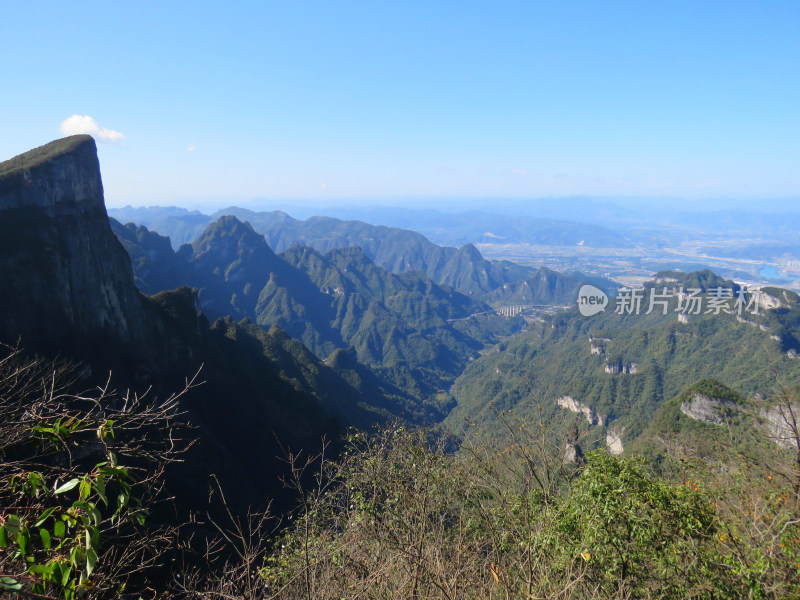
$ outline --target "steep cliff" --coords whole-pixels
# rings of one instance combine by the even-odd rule
[[[157,334],[157,321],[152,318],[153,308],[148,306],[134,285],[130,260],[109,226],[103,199],[103,189],[94,139],[83,134],[58,140],[0,164],[0,282],[0,340],[15,341],[18,336],[27,347],[47,351],[54,350],[91,359],[104,346],[113,345],[119,355],[133,355],[144,360],[148,354],[140,352]]]

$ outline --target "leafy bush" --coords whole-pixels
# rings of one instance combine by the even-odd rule
[[[138,597],[137,591],[158,563],[161,552],[172,544],[176,527],[148,525],[149,509],[160,492],[165,465],[177,459],[187,444],[179,438],[177,395],[159,403],[131,395],[121,396],[106,387],[77,392],[81,374],[72,366],[25,357],[18,349],[4,348],[5,354],[0,361],[0,591],[37,597],[96,598]]]
[[[259,572],[258,595],[246,596],[226,587],[225,592],[236,597],[305,598],[323,599],[348,598],[738,598],[746,587],[739,583],[736,569],[720,554],[718,514],[709,495],[693,487],[657,479],[638,461],[614,458],[599,452],[589,454],[584,467],[563,466],[563,449],[533,434],[520,433],[513,444],[502,448],[474,444],[467,453],[448,454],[424,432],[390,429],[368,437],[354,436],[344,458],[338,462],[298,461],[295,482],[299,491],[309,468],[315,470],[315,488],[301,493],[301,504]]]

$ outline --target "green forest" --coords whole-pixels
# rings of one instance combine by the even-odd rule
[[[703,381],[685,394],[703,393],[742,406],[714,425],[692,420],[668,403],[651,425],[653,440],[647,452],[615,457],[596,449],[574,462],[564,462],[564,444],[572,434],[507,412],[495,415],[506,434],[502,439],[477,433],[455,441],[440,431],[391,425],[367,432],[351,431],[336,449],[327,442],[317,453],[287,449],[285,485],[293,500],[285,512],[266,510],[239,515],[227,508],[178,526],[165,509],[162,485],[192,444],[192,432],[182,423],[178,399],[190,388],[165,399],[121,397],[111,390],[78,393],[72,372],[64,365],[31,360],[13,351],[0,360],[0,499],[4,507],[0,529],[0,585],[6,593],[38,598],[364,598],[788,598],[800,595],[800,436],[796,425],[797,393],[778,393],[757,407],[716,381]],[[763,407],[780,407],[795,425],[780,444],[756,434]],[[219,488],[208,501],[226,507],[225,490]]]

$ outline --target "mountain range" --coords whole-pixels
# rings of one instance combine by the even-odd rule
[[[500,413],[510,411],[525,421],[579,426],[585,447],[608,446],[620,452],[630,443],[643,447],[653,444],[640,440],[661,407],[700,380],[713,379],[746,397],[772,398],[781,387],[789,389],[800,384],[800,297],[793,292],[776,288],[748,292],[732,281],[718,277],[709,270],[694,273],[660,272],[639,291],[643,300],[639,311],[630,312],[611,301],[605,311],[587,318],[576,308],[529,323],[526,331],[500,343],[468,366],[452,387],[456,405],[445,421],[455,431],[483,430],[502,437],[505,426]],[[721,290],[730,290],[724,309],[716,310],[711,304],[685,311],[687,301],[669,290],[695,290],[707,301]],[[750,310],[733,309],[740,290]],[[647,300],[665,293],[669,294],[651,308]],[[751,303],[757,293],[760,304]]]
[[[231,509],[242,513],[282,494],[271,474],[279,472],[282,447],[314,449],[324,435],[335,437],[347,425],[365,427],[403,414],[409,395],[377,377],[342,350],[325,363],[278,327],[264,328],[226,316],[212,323],[201,310],[197,291],[182,286],[147,296],[139,291],[129,255],[113,233],[104,207],[103,190],[95,144],[90,136],[74,136],[53,142],[0,164],[0,281],[0,342],[36,354],[85,363],[82,375],[86,386],[105,385],[111,371],[111,385],[165,395],[180,389],[195,372],[203,383],[180,398],[181,409],[196,430],[198,440],[183,465],[170,476],[170,489],[179,505],[203,510],[212,473],[231,493]],[[197,253],[224,256],[230,247],[207,248],[202,242],[197,244]],[[224,278],[224,274],[199,270],[199,277]],[[236,257],[230,257],[228,275],[235,274]],[[151,235],[145,237],[157,246],[164,240]],[[279,260],[264,246],[264,258]],[[160,272],[168,280],[169,267]],[[140,266],[144,256],[133,256]],[[173,252],[167,242],[165,256]],[[246,293],[241,306],[248,306]]]
[[[466,243],[459,248],[435,245],[420,233],[411,230],[321,216],[298,220],[281,211],[257,212],[231,206],[210,216],[175,208],[152,207],[135,209],[112,209],[109,214],[124,223],[135,222],[168,237],[176,250],[185,243],[192,243],[210,223],[222,216],[232,215],[251,224],[254,230],[263,235],[271,248],[279,253],[298,243],[307,245],[323,253],[338,248],[357,246],[362,248],[367,256],[380,267],[397,274],[414,270],[423,272],[438,284],[448,286],[476,298],[495,292],[493,297],[502,299],[502,291],[504,284],[524,281],[535,274],[535,269],[506,261],[491,261],[484,258],[472,243]],[[574,300],[574,290],[570,290],[569,299],[566,294],[561,299],[562,303]],[[626,242],[620,238],[619,243],[625,246]]]
[[[190,245],[184,245],[175,253],[166,238],[133,223],[124,226],[111,219],[111,226],[131,257],[138,286],[151,293],[186,285],[198,289],[201,309],[213,319],[231,314],[235,319],[245,319],[267,328],[276,325],[303,343],[322,359],[328,359],[335,350],[351,348],[358,362],[371,368],[375,375],[415,396],[417,407],[407,406],[407,414],[428,415],[423,421],[443,419],[445,406],[439,401],[469,360],[477,358],[479,350],[520,328],[524,321],[496,316],[490,307],[448,287],[437,285],[417,270],[394,275],[373,263],[360,247],[334,248],[324,254],[308,246],[295,245],[276,255],[263,237],[250,224],[239,221],[235,216],[223,216],[213,223]]]
[[[698,381],[712,378],[745,397],[768,396],[775,385],[800,384],[800,303],[796,294],[780,289],[765,289],[763,310],[755,314],[680,314],[672,297],[664,311],[633,315],[609,310],[587,319],[575,308],[553,314],[503,319],[485,302],[571,304],[581,278],[487,261],[473,247],[441,248],[410,232],[324,218],[298,221],[277,213],[242,213],[205,221],[201,233],[175,250],[169,239],[140,225],[124,225],[107,217],[95,144],[89,136],[71,136],[0,163],[0,342],[87,363],[84,378],[101,381],[110,369],[116,385],[169,390],[202,367],[203,386],[186,397],[184,407],[201,436],[187,472],[193,475],[186,488],[197,494],[211,472],[227,470],[244,503],[273,491],[268,483],[253,480],[253,470],[275,468],[276,435],[290,445],[310,447],[324,434],[396,418],[412,423],[443,423],[456,432],[482,428],[497,434],[504,428],[497,414],[512,409],[522,418],[580,426],[583,446],[604,445],[617,451],[642,443],[666,405]],[[739,290],[738,284],[706,272],[662,272],[642,290],[650,295],[665,287]],[[454,284],[442,283],[411,264],[442,258],[427,269]],[[250,219],[272,233],[266,237]],[[160,216],[174,219],[171,208]]]

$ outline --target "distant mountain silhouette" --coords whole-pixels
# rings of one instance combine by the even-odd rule
[[[222,216],[232,215],[250,224],[254,231],[264,235],[269,246],[276,252],[282,252],[295,244],[310,246],[323,254],[337,248],[360,247],[375,264],[397,274],[413,271],[425,273],[437,284],[449,286],[474,298],[501,304],[515,302],[517,283],[541,276],[541,271],[507,261],[491,261],[484,258],[473,244],[467,243],[459,248],[435,245],[420,233],[395,227],[379,226],[352,220],[345,221],[330,217],[312,217],[304,221],[296,219],[281,211],[256,212],[236,207],[225,208],[210,216],[173,207],[128,208],[109,211],[111,215],[124,222],[136,222],[169,237],[175,249],[186,243],[193,243],[205,230],[207,226]],[[574,244],[588,237],[592,231],[606,241],[599,245],[629,247],[629,243],[615,234],[589,226],[539,219],[542,232],[549,232],[538,243]],[[550,290],[535,284],[536,296],[528,299],[533,304],[561,303],[574,300],[554,291],[571,287],[574,278],[560,279],[563,275],[550,271],[555,274],[547,280],[554,286]],[[453,214],[450,230],[461,232],[471,222],[483,223],[484,215],[470,212],[470,217]],[[575,239],[557,238],[567,230],[577,231]],[[506,299],[506,291],[510,289],[512,294]],[[525,241],[536,244],[534,238]],[[494,215],[495,220],[503,216]]]

